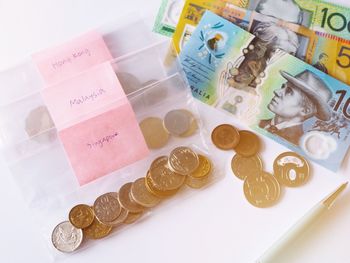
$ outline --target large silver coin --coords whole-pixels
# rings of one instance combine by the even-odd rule
[[[164,126],[169,133],[176,136],[179,136],[183,134],[189,130],[191,125],[191,116],[182,110],[173,110],[169,112],[168,112],[164,118]]]
[[[80,229],[76,228],[68,221],[64,221],[56,226],[53,231],[52,234],[52,243],[54,247],[58,250],[62,252],[72,252],[76,250],[81,244],[83,240],[83,231]]]

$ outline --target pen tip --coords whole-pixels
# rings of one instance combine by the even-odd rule
[[[338,196],[344,191],[348,184],[348,181],[340,186],[328,197],[323,201],[323,204],[328,208],[330,208],[334,203]]]

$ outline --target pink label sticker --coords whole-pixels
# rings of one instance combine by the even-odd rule
[[[52,86],[48,89],[42,90],[42,95],[49,110],[52,118],[57,128],[60,129],[65,126],[74,124],[89,117],[92,114],[96,115],[101,113],[107,109],[104,108],[119,99],[125,97],[125,94],[121,86],[111,65],[107,62],[92,68],[72,78],[63,81]]]
[[[32,57],[38,68],[47,86],[66,79],[95,65],[111,60],[112,56],[109,51],[102,37],[98,32],[92,31],[56,47],[48,49],[33,55]]]
[[[59,131],[59,135],[80,185],[85,184],[144,158],[148,155],[149,151],[131,106],[125,98],[124,103],[117,105],[114,109],[65,129]]]

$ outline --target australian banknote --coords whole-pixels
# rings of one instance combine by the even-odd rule
[[[221,14],[221,16],[235,23],[244,29],[249,31],[253,34],[263,39],[274,38],[276,47],[294,55],[330,75],[350,85],[350,41],[327,33],[315,31],[301,25],[289,22],[246,9],[238,7],[232,4],[227,4]]]
[[[214,13],[207,11],[180,54],[180,59],[194,96],[202,101],[228,113],[248,125],[259,133],[269,137],[281,144],[334,171],[339,168],[350,145],[350,87],[290,54],[274,47],[274,42],[264,41]]]
[[[162,0],[162,2],[155,20],[153,31],[154,31],[163,35],[171,37],[172,36],[174,32],[180,16],[185,0]]]
[[[324,33],[328,33],[346,39],[350,40],[350,6],[344,6],[318,0],[234,0],[230,2],[237,6],[256,11],[260,13],[294,23],[300,24],[313,30]]]

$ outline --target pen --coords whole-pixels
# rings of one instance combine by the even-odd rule
[[[266,263],[273,262],[277,255],[286,249],[289,244],[298,237],[304,232],[325,212],[329,210],[334,203],[337,198],[340,194],[345,189],[348,184],[348,181],[339,187],[327,197],[315,206],[309,211],[298,221],[278,240],[258,259],[257,258],[256,263]]]

